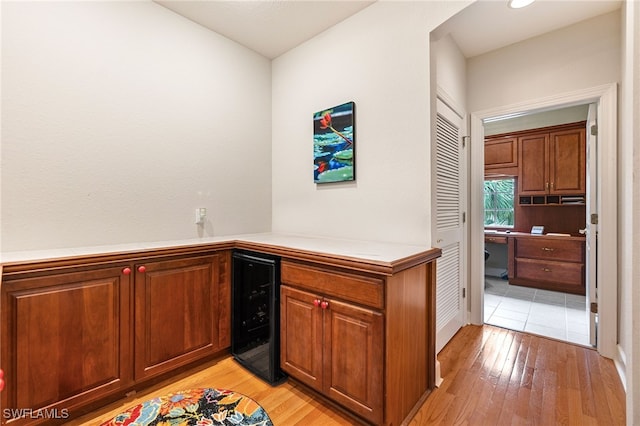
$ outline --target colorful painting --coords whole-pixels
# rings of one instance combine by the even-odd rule
[[[353,101],[332,108],[316,112],[313,119],[314,129],[314,183],[321,183],[349,181],[355,180],[355,158],[354,154],[355,134],[355,105]]]

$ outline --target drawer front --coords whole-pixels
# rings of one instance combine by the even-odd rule
[[[364,276],[348,274],[290,262],[283,260],[281,264],[281,283],[299,287],[333,297],[362,304],[380,309],[384,308],[383,280]]]
[[[583,264],[546,261],[527,259],[520,259],[516,258],[515,262],[516,274],[519,279],[525,279],[533,281],[561,283],[565,285],[580,286],[584,286],[584,268]]]
[[[545,259],[559,261],[582,263],[584,262],[584,241],[544,238],[516,238],[515,257],[537,259]]]
[[[485,235],[485,243],[505,244],[507,244],[507,237],[501,236],[495,236]]]

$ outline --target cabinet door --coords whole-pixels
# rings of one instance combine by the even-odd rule
[[[375,424],[381,424],[383,419],[383,370],[384,360],[383,337],[383,317],[381,313],[332,300],[325,300],[324,319],[324,393],[332,399]]]
[[[485,141],[484,152],[484,161],[485,169],[491,169],[512,167],[516,167],[518,164],[518,151],[517,138],[513,137],[513,138],[488,139]]]
[[[585,180],[586,151],[585,128],[575,129],[551,133],[549,142],[550,146],[549,150],[550,154],[549,166],[550,168],[550,193],[567,195],[576,194],[585,194],[586,190]]]
[[[518,189],[519,195],[539,195],[547,193],[549,186],[548,145],[548,133],[519,137],[519,170]]]
[[[120,266],[94,270],[43,275],[38,277],[4,281],[2,288],[2,364],[7,385],[2,395],[2,408],[33,409],[66,409],[70,411],[83,404],[94,401],[132,383],[130,327],[130,277]]]
[[[215,353],[218,349],[218,327],[217,290],[218,256],[206,256],[158,261],[151,261],[136,265],[135,280],[135,374],[136,380],[157,375]]]
[[[281,298],[281,368],[290,375],[318,391],[322,391],[322,349],[323,345],[322,334],[322,309],[317,305],[320,299],[317,295],[282,285],[280,294]]]

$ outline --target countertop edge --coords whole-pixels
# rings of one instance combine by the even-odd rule
[[[213,250],[245,249],[273,254],[291,259],[323,264],[354,270],[385,275],[391,275],[419,264],[433,261],[441,255],[441,249],[407,245],[402,256],[388,260],[375,259],[373,254],[370,258],[327,251],[297,247],[269,242],[255,241],[255,234],[249,234],[246,239],[241,236],[231,236],[227,239],[221,238],[211,241],[181,243],[177,242],[173,245],[169,242],[141,246],[130,245],[126,248],[110,251],[104,247],[97,247],[95,252],[75,253],[73,249],[51,250],[58,255],[47,256],[43,255],[28,258],[26,251],[24,257],[0,262],[0,272],[7,274],[36,270],[54,269],[77,266],[79,262],[84,266],[107,263],[132,262],[175,255],[204,253]],[[398,244],[389,243],[390,247]],[[360,240],[358,243],[367,243]],[[386,244],[377,242],[375,244]]]

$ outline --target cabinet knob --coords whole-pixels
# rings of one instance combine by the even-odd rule
[[[321,308],[323,309],[327,309],[329,306],[329,302],[325,301],[322,301],[321,304]]]
[[[123,267],[122,273],[125,275],[129,275],[131,272],[131,268],[127,267],[125,267],[124,269]]]
[[[139,273],[143,273],[146,272],[146,267],[143,265],[142,265],[137,268],[137,269]]]
[[[313,303],[315,307],[319,307],[321,303],[322,302],[318,299],[315,299],[313,302]]]
[[[551,270],[547,268],[543,268],[541,269],[545,272],[551,272]]]

